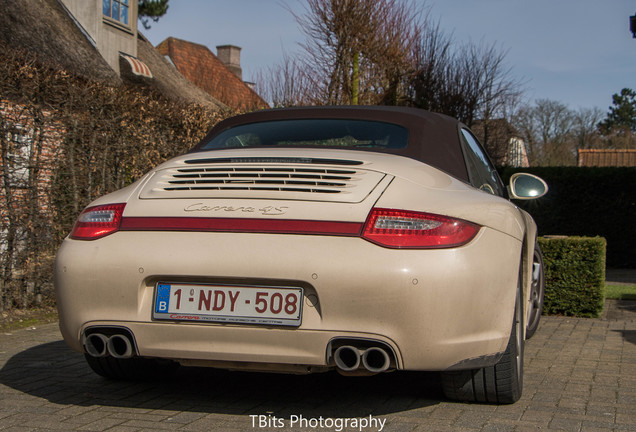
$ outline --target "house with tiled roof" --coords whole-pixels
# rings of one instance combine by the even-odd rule
[[[216,110],[225,109],[225,105],[187,80],[166,60],[137,29],[137,0],[0,0],[0,42],[8,46],[34,53],[41,61],[92,81],[104,82],[114,86],[129,83],[153,89],[171,100],[202,105]]]
[[[636,167],[636,149],[579,149],[578,154],[578,167]]]
[[[192,83],[229,107],[240,110],[250,110],[268,108],[268,104],[246,83],[242,79],[242,71],[240,65],[240,47],[229,45],[217,46],[217,55],[211,52],[207,46],[171,37],[162,42],[156,47],[159,52],[169,59],[176,69]]]

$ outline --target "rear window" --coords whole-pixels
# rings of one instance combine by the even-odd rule
[[[297,119],[254,123],[237,126],[222,132],[195,149],[200,151],[218,149],[260,147],[318,147],[341,148],[394,149],[405,148],[408,142],[408,130],[404,127],[389,123],[363,120],[333,119]]]

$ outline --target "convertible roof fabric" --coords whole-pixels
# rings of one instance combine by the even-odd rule
[[[415,108],[405,107],[370,106],[321,106],[313,107],[286,108],[257,111],[246,114],[232,117],[218,123],[192,151],[201,151],[204,144],[221,132],[235,126],[259,122],[299,119],[352,119],[378,121],[396,124],[407,128],[409,132],[408,146],[404,148],[385,149],[381,150],[375,149],[371,151],[401,155],[415,159],[442,170],[459,179],[465,181],[469,180],[460,142],[460,123],[454,118],[441,114]]]

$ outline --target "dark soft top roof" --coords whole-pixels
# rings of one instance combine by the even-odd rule
[[[468,177],[459,139],[458,121],[452,117],[415,108],[403,107],[369,106],[324,106],[322,107],[308,107],[273,109],[254,112],[229,118],[217,124],[192,151],[197,151],[213,137],[225,130],[240,125],[269,121],[299,119],[334,119],[345,118],[359,120],[372,120],[393,123],[409,129],[409,142],[406,148],[397,149],[373,150],[406,156],[418,160],[442,170],[453,176],[468,182]]]

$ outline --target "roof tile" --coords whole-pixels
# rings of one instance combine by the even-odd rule
[[[157,46],[157,50],[162,54],[169,57],[179,72],[194,84],[218,100],[233,108],[241,110],[248,109],[268,108],[267,103],[223,64],[206,46],[170,37],[165,40]]]
[[[636,167],[636,149],[580,149],[578,153],[578,166],[583,167]]]

